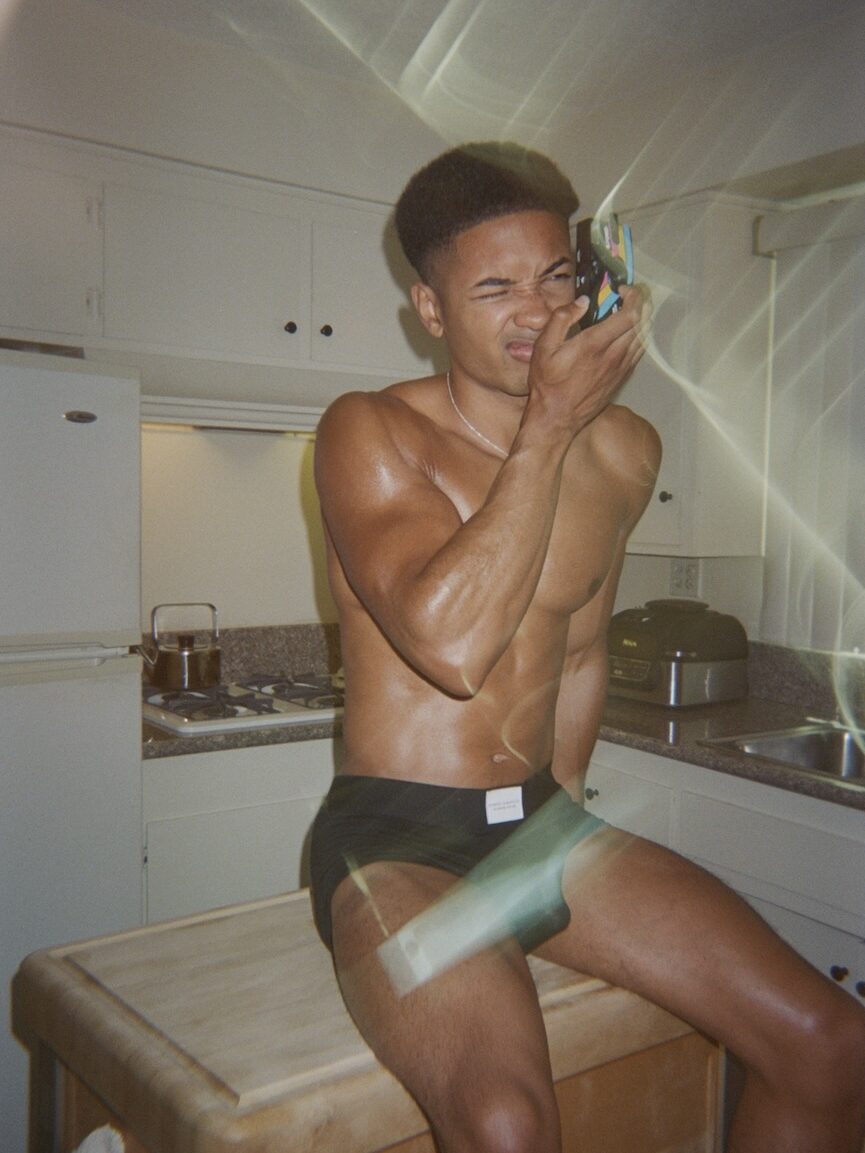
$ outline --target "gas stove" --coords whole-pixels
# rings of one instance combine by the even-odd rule
[[[150,685],[144,685],[142,713],[145,720],[177,735],[187,737],[215,733],[226,733],[250,729],[334,720],[342,713],[343,693],[329,674],[300,674],[291,676],[260,674],[232,684],[223,684],[200,689],[163,689]]]

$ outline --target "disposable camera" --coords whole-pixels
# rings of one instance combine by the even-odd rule
[[[612,213],[607,219],[586,218],[578,222],[576,232],[575,267],[576,296],[587,295],[590,302],[588,311],[580,322],[579,329],[585,329],[620,309],[622,301],[618,291],[619,286],[633,284],[634,278],[632,234],[629,226],[620,224],[616,215]]]

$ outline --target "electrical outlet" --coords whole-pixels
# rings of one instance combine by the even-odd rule
[[[692,598],[697,598],[699,594],[700,562],[698,558],[673,558],[671,562],[669,592],[673,596]]]

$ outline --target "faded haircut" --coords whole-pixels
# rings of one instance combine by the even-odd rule
[[[560,216],[567,222],[578,207],[579,199],[570,182],[547,156],[514,143],[492,141],[465,144],[443,153],[420,170],[410,179],[396,205],[395,218],[397,233],[405,255],[423,281],[429,283],[432,262],[457,236],[480,223],[516,212],[537,210],[550,212]]]

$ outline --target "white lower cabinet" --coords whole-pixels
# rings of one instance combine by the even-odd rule
[[[704,768],[600,741],[586,776],[585,806],[612,824],[675,849],[714,873],[745,897],[794,948],[853,995],[865,997],[865,812]]]
[[[592,762],[585,789],[586,806],[595,814],[616,827],[669,847],[672,843],[672,826],[674,794],[670,788],[650,778],[622,771],[599,760]]]
[[[749,898],[750,903],[776,931],[803,956],[852,994],[865,999],[865,941],[860,937],[839,930],[766,901]]]
[[[331,782],[341,749],[340,742],[326,739],[154,759],[143,762],[146,919],[149,923],[295,890],[307,883],[308,833],[320,803]]]

